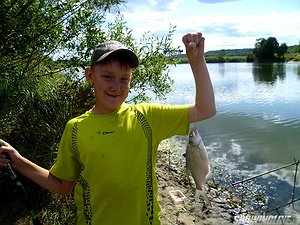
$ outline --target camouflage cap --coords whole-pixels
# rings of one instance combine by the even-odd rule
[[[129,50],[126,46],[121,43],[117,41],[106,41],[108,42],[104,42],[96,46],[91,59],[91,65],[95,64],[103,60],[112,53],[117,52],[121,52],[126,57],[128,57],[131,67],[131,68],[135,68],[138,67],[139,63],[138,57],[136,55],[133,51]]]

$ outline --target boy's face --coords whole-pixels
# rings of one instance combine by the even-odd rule
[[[115,110],[124,102],[128,95],[132,76],[132,70],[129,66],[123,65],[116,61],[112,61],[105,64],[96,64],[91,68],[87,68],[85,72],[86,77],[89,83],[93,85],[95,93],[96,99],[96,104],[93,113],[100,114],[109,113]]]

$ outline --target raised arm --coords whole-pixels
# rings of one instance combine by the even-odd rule
[[[41,167],[25,158],[19,154],[19,152],[6,142],[0,139],[0,167],[4,167],[8,165],[9,161],[11,163],[14,169],[42,187],[52,192],[58,193],[64,195],[68,195],[72,190],[74,186],[75,182],[71,181],[62,180],[50,174],[48,170]],[[9,159],[7,158],[7,154],[9,155]]]
[[[182,40],[186,48],[186,54],[194,76],[196,88],[195,104],[190,108],[189,121],[191,123],[206,119],[211,117],[216,114],[216,109],[214,95],[213,87],[211,81],[207,67],[204,56],[204,43],[205,39],[200,32],[195,33],[189,33],[183,36]]]

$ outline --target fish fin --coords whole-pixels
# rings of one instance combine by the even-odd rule
[[[193,185],[192,186],[191,176],[190,178],[191,174],[191,173],[189,169],[187,167],[186,170],[186,175],[188,182],[191,188]]]
[[[209,205],[210,207],[211,205],[211,203],[206,194],[205,190],[200,190],[196,189],[195,196],[195,200],[199,199],[201,197],[203,198],[205,206]]]

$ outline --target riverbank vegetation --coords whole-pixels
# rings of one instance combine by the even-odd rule
[[[205,53],[205,58],[207,63],[219,63],[242,62],[256,62],[254,61],[263,62],[300,62],[300,45],[296,45],[292,46],[287,46],[286,53],[285,51],[284,55],[273,52],[273,56],[269,58],[265,58],[261,59],[255,55],[255,48],[235,49],[226,49],[219,50],[209,51]],[[178,56],[177,56],[180,61],[180,63],[188,63],[188,60],[185,54],[178,54]]]

